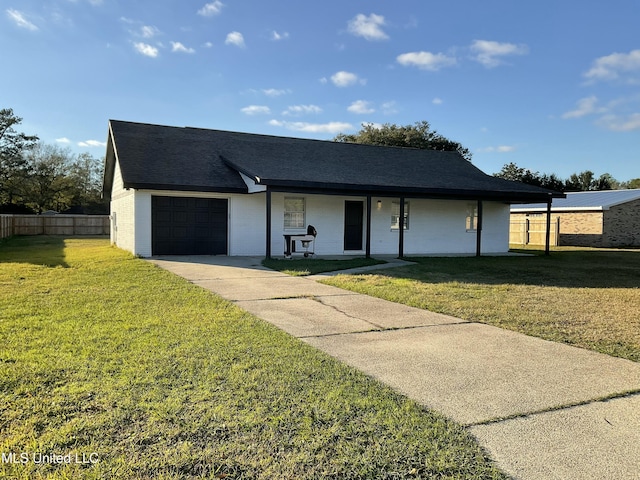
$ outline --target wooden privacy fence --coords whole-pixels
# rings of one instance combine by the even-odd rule
[[[0,238],[4,238],[15,235],[63,235],[67,236],[86,235],[108,235],[110,232],[110,217],[107,215],[75,215],[59,214],[57,215],[0,215]]]
[[[537,219],[520,219],[516,220],[512,219],[510,223],[509,244],[530,245],[546,245],[546,218]],[[557,246],[559,242],[560,220],[559,216],[551,219],[550,230],[550,246]]]

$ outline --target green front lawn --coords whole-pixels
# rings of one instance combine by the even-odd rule
[[[107,240],[48,237],[23,237],[0,242],[0,453],[0,478],[110,479],[191,478],[264,479],[504,478],[463,428],[430,412],[353,369],[347,367],[199,287],[108,245]],[[39,455],[64,455],[77,454],[79,463],[35,463]]]
[[[369,274],[336,276],[322,282],[397,302],[454,316],[471,321],[476,321],[633,360],[640,362],[640,250],[611,250],[556,248],[550,256],[502,257],[412,258],[418,265],[386,270]]]

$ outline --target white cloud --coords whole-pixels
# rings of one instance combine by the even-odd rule
[[[323,109],[316,105],[311,104],[309,105],[297,105],[289,106],[286,110],[282,112],[283,115],[288,116],[298,116],[308,114],[317,114],[322,113]]]
[[[349,112],[357,114],[370,114],[375,112],[375,109],[371,106],[371,102],[362,100],[357,100],[352,103],[347,109]]]
[[[98,6],[103,4],[103,0],[87,0],[89,4],[93,5],[94,6]],[[73,3],[77,3],[80,1],[78,0],[68,0],[69,2]]]
[[[269,125],[273,126],[282,127],[291,130],[312,133],[326,133],[335,134],[354,129],[353,125],[343,122],[330,122],[322,124],[309,123],[305,122],[285,122],[273,119],[273,120],[269,121]]]
[[[240,32],[235,31],[228,34],[225,41],[225,44],[230,45],[235,45],[241,48],[245,47],[244,37],[243,36]]]
[[[481,40],[474,40],[470,48],[474,55],[473,59],[488,68],[493,68],[503,63],[502,57],[514,55],[524,55],[528,53],[528,47],[525,45],[517,45],[509,43],[502,43],[493,41]]]
[[[55,25],[64,29],[70,29],[75,27],[74,21],[64,13],[58,10],[51,11],[51,20]]]
[[[596,105],[598,101],[597,97],[591,96],[579,100],[577,103],[576,109],[567,112],[562,115],[562,119],[579,118],[598,112]]]
[[[585,117],[591,115],[598,115],[595,124],[610,131],[621,132],[640,130],[640,113],[637,112],[638,103],[640,102],[640,95],[620,98],[609,101],[605,104],[601,104],[596,96],[592,96],[581,99],[578,101],[575,109],[567,112],[562,115],[562,119],[572,119]]]
[[[291,93],[291,90],[287,89],[275,89],[271,88],[269,89],[262,89],[262,92],[266,95],[270,97],[276,97],[287,94]]]
[[[141,42],[134,43],[134,47],[137,52],[141,54],[149,57],[154,58],[158,57],[159,53],[159,49],[148,44]]]
[[[211,48],[213,47],[213,43],[208,41],[203,44],[203,47],[207,48]]]
[[[189,48],[185,46],[180,42],[171,42],[172,46],[172,52],[187,53],[191,54],[196,52],[193,48]]]
[[[591,69],[584,74],[586,78],[593,81],[604,80],[614,80],[620,78],[623,74],[631,72],[640,72],[640,50],[634,50],[627,53],[614,53],[610,55],[597,58],[593,63]]]
[[[640,130],[640,112],[627,115],[613,115],[615,114],[605,115],[599,119],[598,124],[609,130],[620,132],[625,132],[637,130]]]
[[[7,15],[18,27],[28,29],[26,30],[35,31],[40,30],[35,24],[28,20],[22,12],[12,9],[7,9],[6,11]]]
[[[270,114],[271,112],[270,108],[267,106],[254,105],[250,105],[241,109],[242,112],[248,115],[253,115]]]
[[[442,68],[452,66],[457,63],[456,59],[441,53],[434,54],[430,52],[421,51],[419,52],[410,52],[399,55],[397,58],[398,63],[404,66],[415,66],[421,69],[432,71],[437,71]]]
[[[290,38],[289,37],[289,33],[287,32],[280,33],[276,31],[273,31],[271,37],[272,40],[277,41],[278,41]]]
[[[157,27],[153,26],[149,26],[145,25],[140,28],[140,34],[139,34],[142,38],[146,38],[148,39],[152,38],[161,32],[159,30]]]
[[[205,4],[197,13],[202,16],[209,17],[214,16],[219,14],[224,4],[218,0],[213,1],[213,2]]]
[[[512,152],[516,150],[516,147],[512,146],[503,145],[499,146],[493,146],[479,149],[479,152],[486,153],[507,153]]]
[[[362,84],[366,83],[366,80],[360,79],[356,74],[344,71],[340,71],[331,76],[331,80],[333,84],[339,87],[345,87],[353,85],[357,83],[361,83]],[[326,84],[326,78],[320,81]]]
[[[85,140],[87,141],[80,142],[79,141],[77,145],[81,147],[106,147],[106,142],[102,142],[95,140]]]
[[[432,101],[432,104],[436,105],[440,105],[443,104],[443,100],[440,98],[439,97],[435,97]]]
[[[359,14],[348,22],[348,31],[355,36],[360,36],[368,40],[384,40],[389,38],[387,34],[380,28],[385,25],[385,18],[381,15],[372,14],[368,16],[363,14]]]
[[[62,137],[54,140],[58,143],[67,144],[71,143],[70,139],[69,139],[66,137]]]
[[[396,106],[397,105],[395,101],[390,101],[382,104],[381,106],[383,114],[387,115],[394,114],[398,113]]]

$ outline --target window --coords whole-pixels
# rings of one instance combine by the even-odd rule
[[[392,202],[391,228],[393,230],[399,229],[400,209],[400,201],[396,202]],[[404,202],[404,230],[409,230],[409,202]]]
[[[290,229],[305,228],[305,202],[304,198],[298,197],[285,197],[284,202],[284,229]]]
[[[466,227],[466,232],[473,232],[477,231],[478,213],[477,204],[467,204]]]

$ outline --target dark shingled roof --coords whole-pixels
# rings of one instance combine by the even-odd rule
[[[170,190],[216,192],[232,192],[247,193],[246,185],[238,173],[220,160],[217,144],[214,136],[205,134],[200,130],[117,121],[111,120],[110,125],[110,140],[107,151],[107,164],[109,164],[110,149],[117,156],[124,184],[128,188]],[[105,185],[108,179],[105,168]]]
[[[105,171],[105,193],[110,192],[115,156],[119,162],[125,186],[132,188],[195,191],[247,192],[247,187],[237,172],[241,172],[261,184],[275,190],[338,193],[493,199],[511,202],[543,201],[562,194],[537,187],[499,179],[485,174],[456,152],[449,152],[363,145],[192,128],[171,127],[116,121],[112,120],[110,141],[107,150],[107,167]]]

